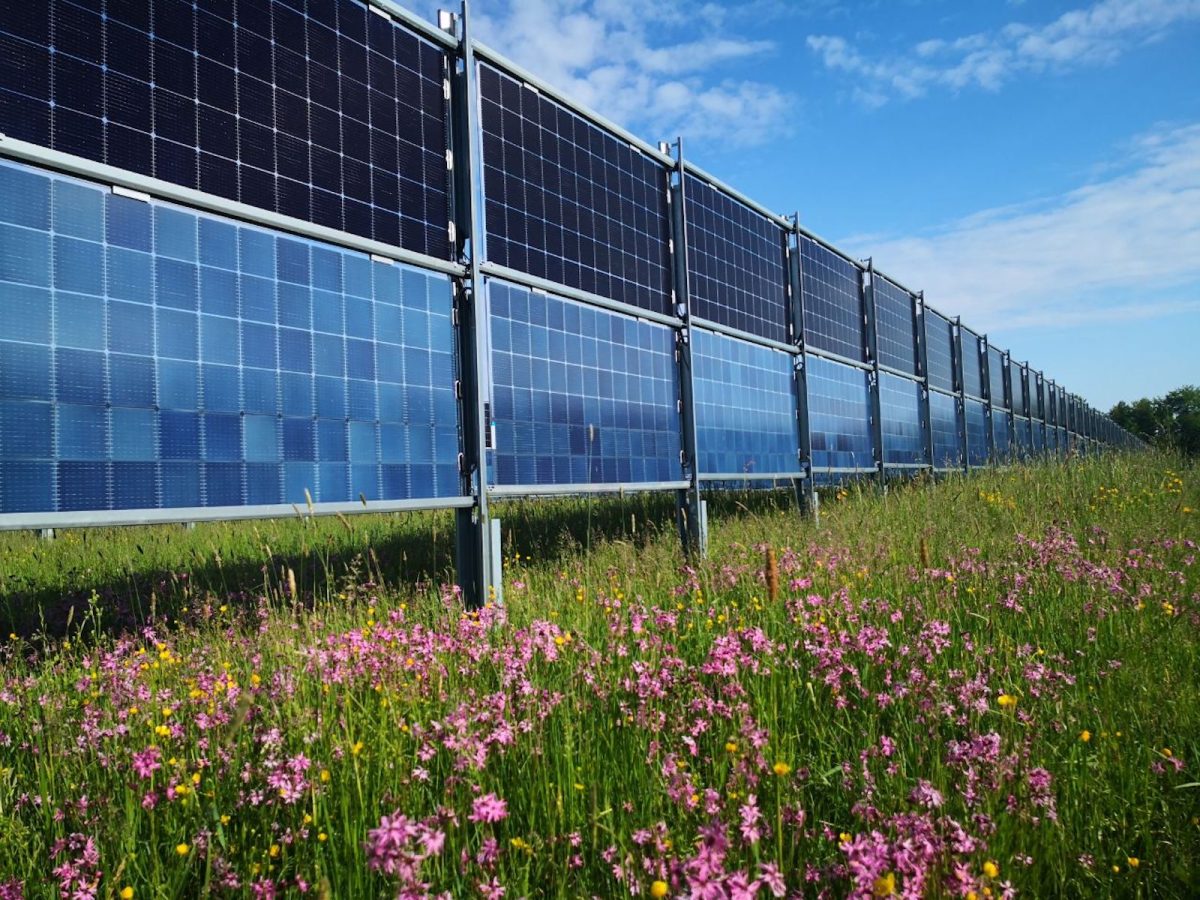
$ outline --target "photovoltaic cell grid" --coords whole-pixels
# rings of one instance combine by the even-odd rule
[[[808,408],[812,449],[812,465],[814,469],[845,468],[871,469],[875,463],[871,436],[868,374],[862,370],[818,357],[808,356],[807,361]]]
[[[993,407],[1009,409],[1011,405],[1006,397],[1006,376],[1003,355],[999,350],[989,345],[987,349],[990,386],[990,397]]]
[[[915,343],[916,339],[915,302],[911,295],[882,277],[876,276],[874,283],[877,343],[880,363],[909,374],[919,375],[916,359]]]
[[[1010,454],[1010,437],[1009,432],[1010,414],[994,407],[992,414],[992,428],[994,448],[994,457],[1000,461],[1006,460]]]
[[[958,401],[956,397],[931,391],[929,395],[933,438],[934,466],[940,468],[954,468],[961,467],[963,461],[959,433],[959,420]]]
[[[304,503],[306,489],[316,502],[442,497],[458,494],[456,374],[449,279],[401,266],[372,262],[369,256],[165,204],[123,197],[74,179],[2,161],[0,172],[0,317],[0,513]]]
[[[268,0],[194,4],[177,0],[138,2],[45,0],[38,3],[0,3],[0,130],[12,137],[275,212],[444,259],[450,256],[444,52],[353,0],[308,4]]]
[[[962,343],[962,373],[964,390],[966,394],[982,399],[984,396],[980,347],[981,339],[973,332],[964,328],[961,333]]]
[[[665,168],[624,141],[490,65],[479,64],[487,259],[496,263],[561,284],[660,313],[668,313],[670,288],[669,226]]]
[[[699,178],[685,174],[689,287],[692,315],[782,343],[788,340],[788,311],[783,231],[765,217]]]
[[[1045,427],[1043,422],[1032,422],[1032,448],[1033,452],[1039,454],[1043,453],[1046,447]]]
[[[957,341],[954,326],[947,318],[927,308],[923,317],[926,330],[926,352],[928,364],[927,377],[931,386],[950,391],[956,390],[954,363]]]
[[[1014,416],[1013,421],[1015,444],[1015,448],[1021,456],[1027,456],[1032,448],[1031,424],[1029,419],[1021,416]]]
[[[1026,415],[1028,411],[1027,401],[1028,397],[1024,366],[1011,362],[1009,370],[1009,384],[1014,413],[1021,415]]]
[[[700,329],[694,329],[692,349],[694,396],[700,473],[744,475],[800,472],[798,455],[799,437],[795,405],[793,357],[786,353]]]
[[[973,466],[981,466],[987,463],[988,456],[988,424],[985,404],[979,401],[966,399],[964,409],[969,463]]]
[[[912,381],[882,372],[879,377],[883,446],[883,457],[885,464],[918,464],[927,462],[920,407],[921,403],[922,386]]]
[[[491,305],[493,413],[497,431],[495,482],[502,485],[544,485],[670,481],[680,479],[680,426],[673,332],[666,327],[492,280],[487,283]]]
[[[855,361],[866,362],[866,352],[861,283],[862,269],[809,238],[801,236],[799,242],[801,261],[805,340],[806,346],[830,352]]]

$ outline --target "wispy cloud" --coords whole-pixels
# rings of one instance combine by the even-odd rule
[[[476,34],[484,41],[577,100],[651,140],[669,139],[681,134],[696,140],[716,140],[744,146],[761,143],[777,133],[795,99],[789,93],[771,84],[739,77],[730,65],[749,58],[767,58],[776,50],[772,41],[756,36],[740,36],[725,9],[717,5],[673,0],[649,3],[638,0],[483,0],[472,5]],[[767,1],[759,17],[746,20],[762,24],[781,12]]]
[[[1173,26],[1200,19],[1200,0],[1101,0],[1089,7],[1069,11],[1050,23],[1038,25],[1013,22],[997,30],[949,38],[925,39],[900,56],[873,57],[843,37],[834,35],[810,35],[806,41],[828,69],[846,73],[858,81],[852,95],[867,106],[878,106],[891,97],[910,98],[922,96],[934,89],[960,90],[972,86],[993,92],[1021,74],[1066,71],[1080,67],[1112,63],[1131,48],[1163,38]]]
[[[1139,138],[1128,148],[1121,168],[1106,178],[1039,202],[982,211],[923,235],[910,237],[860,236],[842,242],[858,256],[872,255],[878,266],[916,288],[923,288],[930,303],[940,309],[961,311],[965,322],[982,329],[1072,324],[1079,321],[1122,320],[1173,315],[1200,309],[1200,124],[1164,128]]]

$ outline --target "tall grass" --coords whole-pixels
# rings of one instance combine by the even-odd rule
[[[818,527],[766,496],[714,501],[709,561],[683,560],[664,498],[504,505],[507,607],[467,615],[447,585],[449,520],[435,516],[112,532],[37,543],[13,536],[2,545],[7,594],[40,599],[43,582],[76,593],[98,578],[112,589],[76,598],[73,615],[10,640],[0,659],[0,885],[0,897],[94,890],[97,896],[243,896],[311,892],[324,896],[619,896],[818,896],[1196,896],[1200,853],[1200,677],[1196,649],[1200,625],[1200,478],[1181,462],[1153,456],[1103,456],[898,487],[882,495],[869,484],[827,495]],[[143,608],[115,618],[106,604],[133,596]]]

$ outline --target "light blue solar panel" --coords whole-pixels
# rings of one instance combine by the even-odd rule
[[[403,266],[374,262],[365,255],[161,203],[121,197],[87,182],[1,161],[0,172],[19,191],[12,200],[45,211],[0,236],[0,257],[19,259],[0,279],[0,322],[14,322],[0,334],[0,509],[2,513],[304,503],[306,489],[316,502],[431,498],[458,495],[456,371],[449,279]],[[351,456],[316,438],[327,427],[350,433]],[[326,302],[340,311],[353,301],[369,308],[360,318],[315,313]],[[386,427],[399,434],[385,448],[372,437]],[[20,484],[23,474],[42,478],[38,488]],[[69,198],[70,203],[44,203],[49,196]]]
[[[866,361],[866,350],[862,282],[862,269],[813,240],[802,236],[799,241],[804,317],[805,343],[811,347],[828,351],[852,360]]]
[[[993,458],[997,461],[1002,462],[1008,460],[1011,454],[1009,425],[1010,427],[1010,414],[996,407],[992,412],[992,428],[994,447]]]
[[[874,291],[879,362],[883,365],[911,374],[922,374],[917,371],[915,301],[911,294],[877,275],[874,282]]]
[[[882,415],[883,457],[886,464],[919,464],[928,462],[925,452],[923,427],[921,413],[921,384],[883,372],[880,376],[880,400]]]
[[[960,437],[958,399],[954,396],[931,390],[929,397],[930,412],[933,436],[934,465],[939,468],[954,468],[961,467],[963,463]]]
[[[490,279],[487,286],[491,311],[493,419],[496,427],[495,480],[500,485],[607,484],[667,481],[680,479],[680,427],[674,336],[669,328]]]
[[[1011,409],[1010,400],[1007,394],[1008,377],[1004,365],[1004,358],[1002,352],[996,348],[989,345],[987,349],[989,372],[989,398],[994,408]]]
[[[692,347],[694,397],[700,473],[709,474],[798,473],[801,469],[798,455],[799,437],[795,403],[793,356],[784,352],[695,328]]]
[[[931,386],[941,388],[947,391],[957,391],[954,366],[956,351],[957,337],[954,325],[943,316],[927,308],[924,314],[924,321],[926,332],[926,352],[928,363],[927,377]]]
[[[971,466],[981,466],[987,463],[988,457],[988,428],[987,413],[985,404],[979,401],[966,399],[964,407],[969,462]]]
[[[869,427],[870,411],[868,374],[863,370],[811,355],[806,361],[809,417],[812,446],[812,463],[814,470],[833,468],[870,468],[875,464],[871,432]]]

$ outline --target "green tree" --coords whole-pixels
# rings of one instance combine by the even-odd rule
[[[1161,397],[1140,399],[1131,403],[1121,401],[1112,408],[1110,416],[1116,423],[1142,439],[1159,446],[1176,449],[1188,455],[1200,455],[1200,387],[1188,385],[1176,389]]]

